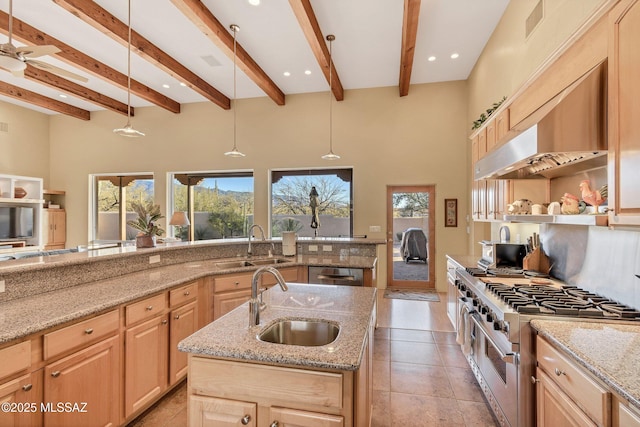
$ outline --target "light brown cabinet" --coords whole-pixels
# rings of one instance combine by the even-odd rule
[[[561,426],[584,427],[595,427],[597,426],[556,383],[547,376],[542,370],[538,369],[536,374],[538,379],[537,388],[537,427],[556,427]]]
[[[44,425],[48,427],[80,425],[90,427],[115,426],[119,424],[120,392],[120,340],[118,336],[114,336],[77,352],[58,361],[44,367],[44,381],[43,405],[48,405],[44,412]],[[60,403],[73,405],[60,407]]]
[[[640,188],[637,184],[640,180],[640,128],[637,123],[637,118],[640,113],[640,106],[637,101],[640,97],[640,82],[637,77],[637,71],[640,67],[640,51],[637,47],[637,43],[640,38],[640,0],[622,0],[609,14],[609,49],[608,70],[609,82],[608,86],[609,106],[608,112],[609,116],[608,124],[609,158],[608,176],[609,194],[609,224],[640,224]]]
[[[193,333],[198,330],[198,306],[196,300],[181,307],[171,311],[170,316],[169,345],[169,386],[175,384],[181,380],[186,376],[188,367],[188,358],[187,353],[179,351],[177,347],[179,342]]]
[[[42,228],[43,232],[43,243],[45,250],[64,249],[66,242],[66,211],[63,209],[43,209],[43,224]]]
[[[5,404],[9,404],[9,411],[4,410],[0,412],[0,425],[4,427],[33,427],[42,425],[42,414],[39,401],[40,402],[42,394],[42,370],[27,374],[6,382],[0,382],[0,403]]]

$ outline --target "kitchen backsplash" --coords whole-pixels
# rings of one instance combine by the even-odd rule
[[[631,306],[640,310],[640,279],[635,275],[640,275],[640,231],[618,230],[610,230],[604,227],[595,227],[543,224],[540,228],[542,246],[552,263],[551,275],[569,284],[573,284]]]

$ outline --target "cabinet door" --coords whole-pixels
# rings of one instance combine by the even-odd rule
[[[640,127],[637,122],[637,118],[640,113],[640,82],[637,77],[637,71],[640,67],[640,51],[637,46],[640,35],[640,0],[624,0],[610,12],[609,62],[609,107],[608,111],[609,117],[609,180],[609,208],[614,210],[609,212],[609,224],[640,224],[640,188],[637,184],[640,180]]]
[[[9,404],[9,411],[5,410],[0,411],[0,426],[7,427],[30,427],[42,425],[42,420],[40,404],[42,391],[41,386],[41,379],[42,373],[41,370],[34,373],[25,375],[10,381],[0,384],[0,404],[4,405]]]
[[[510,129],[509,116],[509,109],[506,109],[500,113],[496,118],[496,145],[501,145],[501,141],[507,134]]]
[[[479,132],[478,137],[478,159],[479,159],[483,158],[487,151],[487,138],[486,127]]]
[[[127,417],[154,400],[167,388],[168,362],[168,325],[167,314],[151,319],[126,331],[125,340],[125,417]]]
[[[592,426],[597,426],[541,369],[537,369],[537,427],[583,427]]]
[[[473,215],[473,219],[477,221],[483,221],[487,219],[487,184],[485,180],[480,180],[472,182],[472,197]]]
[[[66,213],[64,210],[54,209],[43,209],[43,236],[44,244],[46,249],[63,249],[66,242]]]
[[[73,354],[49,365],[44,368],[44,405],[48,405],[44,413],[44,422],[47,427],[86,426],[115,426],[119,425],[120,403],[120,352],[119,337],[112,337]],[[60,408],[60,404],[73,405]]]
[[[220,317],[236,308],[249,300],[251,296],[251,289],[243,290],[218,294],[215,294],[214,299],[214,320]]]
[[[271,407],[269,421],[272,425],[276,425],[279,427],[344,427],[344,420],[341,416],[296,410],[292,409],[275,407]]]
[[[175,310],[170,313],[169,364],[169,382],[171,386],[185,377],[187,372],[188,360],[187,354],[178,350],[177,346],[179,342],[193,333],[198,330],[198,309],[197,300]]]
[[[256,426],[257,405],[255,403],[201,396],[190,396],[189,401],[189,417],[190,427],[239,427],[243,426],[254,427]]]
[[[486,126],[486,151],[488,152],[492,150],[496,146],[497,136],[496,122],[493,118]]]

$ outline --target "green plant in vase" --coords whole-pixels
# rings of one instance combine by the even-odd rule
[[[160,236],[165,232],[158,224],[158,220],[165,217],[160,212],[160,206],[152,203],[153,202],[141,203],[134,202],[130,205],[138,217],[134,220],[127,221],[127,225],[139,231],[136,237],[136,247],[141,248],[156,247],[156,236]]]

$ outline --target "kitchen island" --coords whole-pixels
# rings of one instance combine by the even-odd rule
[[[268,307],[261,313],[261,324],[249,328],[249,309],[246,303],[180,342],[178,349],[189,353],[188,393],[189,397],[189,425],[194,426],[206,425],[205,419],[226,420],[235,426],[239,420],[243,425],[258,426],[284,425],[367,426],[370,420],[372,387],[371,366],[373,329],[375,325],[376,290],[371,288],[298,284],[288,284],[289,289],[286,293],[275,287],[263,294]],[[300,346],[263,342],[257,339],[258,334],[279,319],[309,320],[320,319],[338,324],[341,330],[334,342],[320,346]]]

